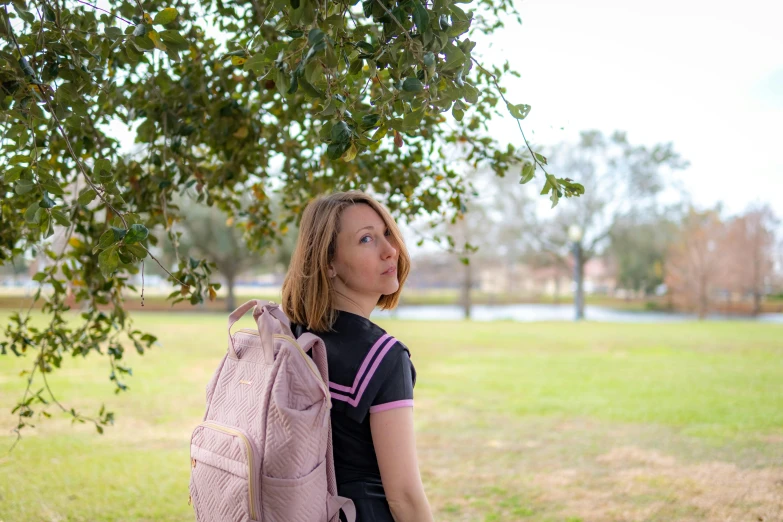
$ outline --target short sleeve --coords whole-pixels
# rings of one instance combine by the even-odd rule
[[[415,382],[415,370],[411,361],[409,351],[399,342],[400,349],[394,353],[394,360],[390,362],[390,368],[386,377],[369,408],[370,413],[375,413],[401,407],[413,406],[413,390]]]
[[[354,380],[354,387],[330,383],[330,389],[333,401],[333,407],[344,412],[349,418],[360,423],[364,422],[368,414],[395,408],[413,405],[413,389],[415,382],[415,371],[407,347],[395,339],[388,336],[389,344],[376,355],[371,352]]]

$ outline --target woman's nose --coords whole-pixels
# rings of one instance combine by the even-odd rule
[[[397,250],[392,242],[386,239],[385,240],[385,246],[386,246],[384,250],[385,258],[395,257],[397,254]]]

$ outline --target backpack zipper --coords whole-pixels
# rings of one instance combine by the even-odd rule
[[[252,446],[250,442],[244,434],[237,430],[209,421],[202,423],[202,426],[234,436],[239,437],[244,443],[247,449],[248,461],[248,482],[249,486],[248,490],[250,517],[252,519],[257,520],[255,505],[255,498],[254,493],[255,489],[254,470],[253,462],[254,454]]]
[[[327,400],[330,400],[330,395],[328,387],[316,367],[314,368],[315,363],[304,351],[294,338],[281,334],[274,334],[274,338],[285,340],[297,348],[300,353],[304,358],[307,365],[310,370],[314,375],[322,386],[322,390],[325,395]],[[249,329],[240,329],[239,332],[248,333],[260,337],[259,332]]]

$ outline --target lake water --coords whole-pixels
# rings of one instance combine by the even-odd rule
[[[476,305],[472,307],[472,319],[478,321],[509,320],[523,322],[546,321],[573,321],[575,315],[573,305],[521,304],[514,305]],[[680,322],[697,320],[697,315],[648,311],[640,312],[618,310],[604,307],[587,305],[585,309],[585,320],[600,322],[647,323]],[[393,311],[374,311],[373,318],[393,318],[409,320],[462,320],[464,316],[462,307],[455,305],[429,305],[425,306],[402,306]],[[718,315],[710,315],[706,320],[748,320],[783,324],[783,314],[762,314],[756,318]]]

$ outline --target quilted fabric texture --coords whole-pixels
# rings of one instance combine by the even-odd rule
[[[253,307],[258,329],[229,334],[229,348],[207,387],[207,410],[203,422],[194,429],[191,439],[191,470],[190,493],[197,520],[203,522],[338,522],[340,507],[352,521],[355,515],[351,501],[337,496],[331,442],[330,406],[325,348],[319,338],[308,334],[297,341],[292,338],[288,321],[276,305],[262,301],[250,301],[237,309],[229,318],[229,330],[234,322]],[[312,359],[305,354],[312,349]]]

